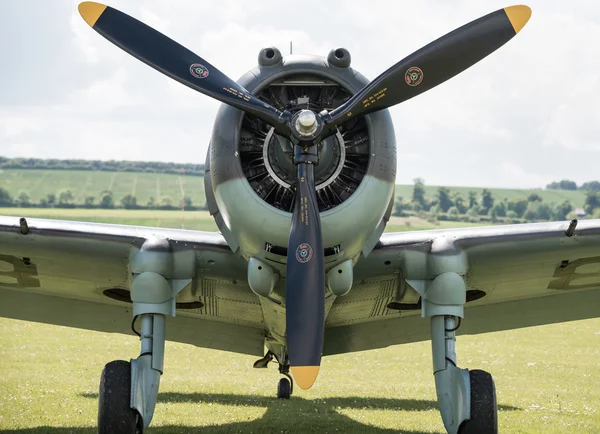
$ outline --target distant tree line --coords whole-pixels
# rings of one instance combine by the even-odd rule
[[[205,205],[195,205],[190,197],[184,195],[183,202],[179,199],[174,200],[169,197],[156,198],[152,197],[144,204],[138,203],[137,198],[133,195],[129,194],[119,199],[115,199],[112,192],[108,190],[102,191],[98,197],[92,196],[85,196],[83,203],[76,203],[73,193],[69,190],[65,190],[61,191],[57,194],[51,193],[37,202],[32,202],[30,196],[25,192],[21,192],[17,197],[12,197],[8,190],[0,187],[0,207],[26,207],[49,208],[88,208],[113,209],[117,208],[132,209],[151,209],[174,210],[183,208],[186,210],[202,210],[206,209]]]
[[[592,181],[584,183],[580,186],[577,186],[576,182],[568,180],[561,180],[561,181],[549,183],[545,188],[550,189],[558,190],[556,189],[565,190],[575,190],[600,191],[600,181]]]
[[[191,176],[204,176],[204,164],[154,162],[140,161],[124,161],[112,160],[108,161],[67,159],[66,160],[52,159],[22,158],[12,158],[0,157],[0,169],[27,169],[50,170],[73,170],[123,172],[135,172],[180,174],[184,173]]]
[[[480,193],[471,190],[466,197],[457,192],[452,195],[448,187],[439,187],[436,195],[432,198],[426,198],[424,180],[418,177],[415,181],[411,200],[405,200],[401,197],[396,200],[394,214],[398,216],[406,216],[412,213],[426,213],[437,220],[468,221],[500,221],[507,222],[563,220],[574,217],[575,206],[568,200],[559,203],[545,203],[537,193],[532,193],[527,197],[510,200],[506,198],[502,200],[496,200],[489,189],[483,189]],[[584,208],[586,215],[600,217],[600,191],[588,190],[586,196]]]

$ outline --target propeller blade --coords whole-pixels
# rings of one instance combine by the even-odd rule
[[[81,2],[78,8],[83,19],[95,30],[111,42],[138,59],[166,75],[195,90],[259,118],[273,126],[277,132],[287,137],[289,136],[289,127],[286,122],[288,114],[281,111],[255,97],[208,62],[176,42],[143,23],[111,7],[95,2]]]
[[[370,113],[399,104],[440,84],[465,70],[505,44],[521,30],[531,16],[531,8],[520,5],[504,8],[480,18],[457,29],[434,41],[402,60],[376,78],[341,106],[323,117],[330,129],[344,122],[350,117]]]
[[[288,246],[288,255],[286,269],[286,322],[288,353],[292,373],[297,384],[305,390],[311,387],[316,379],[320,365],[324,336],[325,273],[324,268],[324,255],[319,211],[317,201],[314,174],[314,165],[306,162],[299,162],[297,166],[297,184],[296,197]],[[314,151],[316,156],[316,147],[312,146]]]

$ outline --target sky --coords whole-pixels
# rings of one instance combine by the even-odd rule
[[[493,54],[447,82],[392,109],[398,149],[397,183],[407,184],[419,176],[429,185],[523,188],[536,188],[564,178],[580,183],[600,178],[600,12],[600,3],[594,0],[532,0],[527,4],[534,10],[530,21],[518,35]],[[17,157],[140,160],[203,163],[219,103],[172,80],[136,60],[97,34],[80,18],[76,1],[66,0],[0,0],[0,156]],[[371,0],[304,0],[300,2],[261,0],[250,3],[230,0],[112,1],[108,4],[147,23],[204,58],[235,80],[256,65],[260,48],[276,45],[285,56],[292,40],[295,54],[326,55],[332,48],[343,47],[351,51],[353,67],[371,79],[425,44],[483,15],[511,4],[493,0],[426,0],[415,2]]]

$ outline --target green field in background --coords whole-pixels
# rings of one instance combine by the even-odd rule
[[[217,226],[208,211],[196,211],[164,210],[86,209],[81,208],[71,209],[49,208],[0,208],[0,215],[20,217],[40,218],[131,225],[182,229],[208,231],[218,231]],[[392,232],[431,229],[442,229],[458,227],[481,226],[485,224],[477,223],[442,221],[432,223],[414,216],[412,217],[392,217],[386,228],[386,232]]]
[[[130,225],[156,227],[184,229],[206,231],[217,231],[218,229],[213,219],[207,211],[154,210],[96,209],[67,209],[51,208],[47,209],[41,208],[0,208],[0,215],[20,217],[41,218],[76,221]]]
[[[571,201],[575,207],[583,207],[585,202],[586,192],[579,190],[554,190],[532,189],[515,189],[493,188],[489,188],[495,201],[522,199],[526,199],[529,195],[534,193],[539,195],[544,203],[561,203],[567,200]],[[470,191],[477,192],[477,200],[481,202],[481,197],[482,187],[448,187],[451,193],[451,198],[454,193],[459,193],[467,200]],[[396,185],[396,197],[402,197],[407,201],[411,201],[413,190],[413,185]],[[437,193],[439,186],[433,186],[425,185],[426,197],[433,198]]]
[[[137,199],[138,204],[145,205],[151,196],[159,203],[161,198],[166,197],[171,199],[174,206],[180,206],[182,187],[185,196],[191,197],[193,206],[203,206],[205,202],[204,185],[204,177],[154,173],[118,172],[88,171],[54,170],[6,170],[0,170],[0,187],[7,189],[14,199],[22,192],[27,193],[35,204],[52,192],[58,196],[61,191],[70,190],[74,195],[75,203],[82,204],[87,196],[94,196],[98,204],[101,191],[107,190],[112,191],[114,200],[118,204],[123,197],[129,194],[134,195]]]
[[[185,195],[191,197],[193,205],[202,206],[205,202],[203,177],[167,174],[124,172],[81,171],[59,170],[40,170],[6,169],[0,171],[0,187],[6,188],[13,197],[17,197],[22,192],[26,192],[31,198],[32,202],[37,202],[51,192],[57,194],[64,190],[71,190],[75,198],[75,202],[82,204],[86,196],[94,196],[97,204],[101,191],[111,189],[116,204],[128,193],[136,196],[138,204],[145,205],[152,196],[158,203],[162,197],[170,198],[174,206],[178,206],[181,199],[181,182]],[[535,193],[541,196],[545,203],[560,203],[568,199],[577,207],[583,207],[585,200],[585,191],[526,189],[511,189],[489,188],[495,200],[527,198],[530,194]],[[452,194],[459,193],[467,199],[469,191],[475,191],[480,199],[482,187],[448,187]],[[408,200],[412,198],[413,185],[396,185],[396,195]],[[426,185],[426,195],[431,198],[435,196],[439,187]]]

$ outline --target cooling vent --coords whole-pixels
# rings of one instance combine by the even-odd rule
[[[274,133],[273,128],[264,122],[250,115],[244,115],[238,147],[242,168],[248,181],[256,193],[269,204],[284,211],[292,212],[295,198],[295,168],[293,164],[293,147],[290,141]],[[340,126],[336,135],[327,138],[318,145],[319,163],[315,169],[315,177],[319,210],[324,211],[333,208],[347,200],[357,189],[368,168],[370,147],[367,123],[365,118],[361,116]],[[314,75],[295,75],[286,77],[268,85],[257,97],[279,109],[293,112],[303,109],[308,109],[319,112],[325,109],[330,111],[342,104],[352,95],[338,84]]]

